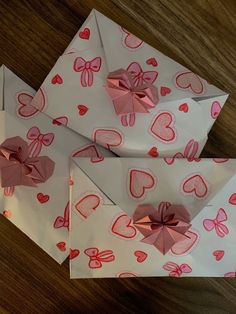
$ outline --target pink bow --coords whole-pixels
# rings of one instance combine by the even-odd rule
[[[183,206],[177,205],[170,205],[169,203],[161,202],[157,208],[156,208],[150,204],[139,205],[136,210],[133,217],[135,227],[145,236],[141,241],[145,243],[154,245],[161,253],[166,254],[171,248],[174,244],[189,237],[185,235],[185,234],[191,226],[189,213],[187,211]]]
[[[27,138],[33,142],[29,145],[29,156],[33,157],[37,157],[40,153],[43,145],[48,146],[50,146],[54,139],[54,135],[53,133],[41,134],[41,133],[38,127],[34,127],[30,128],[27,134]]]
[[[120,69],[110,73],[107,78],[107,82],[106,89],[113,102],[114,107],[117,115],[121,115],[121,121],[124,126],[127,126],[127,121],[123,119],[129,114],[131,115],[130,120],[131,127],[134,123],[135,118],[134,113],[148,113],[150,109],[154,108],[158,101],[158,95],[157,88],[150,84],[145,83],[145,84],[139,86],[135,86],[131,74],[127,71],[123,69]]]
[[[187,144],[184,150],[184,153],[178,152],[172,157],[166,157],[163,159],[167,162],[166,163],[170,165],[173,164],[176,158],[185,158],[190,162],[194,161],[198,162],[202,159],[201,158],[197,158],[195,157],[198,152],[199,146],[198,142],[191,139]]]
[[[93,73],[93,72],[97,72],[100,70],[101,66],[101,57],[96,57],[90,61],[87,61],[85,60],[81,57],[77,57],[74,62],[74,71],[78,72],[82,72],[81,75],[81,84],[83,87],[92,86],[94,78]]]
[[[6,140],[0,145],[0,163],[1,177],[2,187],[11,187],[19,185],[32,186],[36,186],[37,183],[45,182],[48,178],[52,176],[54,169],[55,164],[50,158],[45,156],[29,158],[29,148],[27,142],[21,138],[17,136]]]
[[[145,84],[153,84],[157,78],[158,74],[158,72],[156,71],[143,71],[139,63],[135,62],[133,62],[128,66],[127,70],[131,75],[135,86],[139,86]]]
[[[90,257],[89,263],[89,267],[92,268],[101,268],[102,266],[102,262],[110,262],[115,260],[115,257],[112,250],[106,250],[99,252],[100,251],[96,248],[89,248],[84,251],[84,252],[86,255]]]
[[[59,228],[64,227],[68,229],[69,229],[69,211],[70,205],[69,207],[69,202],[68,202],[65,208],[64,212],[64,216],[62,217],[63,216],[58,216],[55,221],[54,224],[54,228]]]
[[[211,230],[215,229],[216,233],[219,237],[223,237],[229,233],[227,226],[226,226],[221,222],[227,221],[227,215],[223,208],[220,208],[215,219],[204,219],[203,223],[204,227],[207,231],[213,231]]]
[[[187,264],[181,264],[180,266],[177,264],[173,262],[167,262],[163,267],[164,270],[170,271],[169,276],[174,277],[179,277],[183,274],[181,273],[190,273],[192,272],[192,268]]]

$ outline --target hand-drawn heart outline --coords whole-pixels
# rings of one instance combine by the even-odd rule
[[[163,112],[160,112],[155,116],[153,122],[152,120],[151,125],[148,132],[152,133],[150,134],[159,140],[165,143],[171,143],[175,141],[177,136],[176,133],[177,133],[174,127],[175,120],[174,116],[171,112],[165,111],[161,111]],[[160,125],[162,128],[160,131],[158,128]],[[162,124],[164,125],[162,127],[161,123]],[[164,135],[163,132],[163,128],[164,130]]]

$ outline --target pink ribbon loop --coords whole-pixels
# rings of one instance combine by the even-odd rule
[[[174,244],[187,238],[188,238],[185,234],[191,226],[190,221],[190,215],[184,207],[180,205],[174,205],[166,204],[166,206],[163,206],[163,202],[159,204],[158,208],[156,208],[150,204],[139,205],[136,210],[133,216],[134,224],[137,229],[145,236],[141,241],[145,243],[154,245],[162,254],[166,254],[171,248]]]
[[[0,161],[1,179],[1,183],[2,187],[11,187],[19,185],[30,186],[35,186],[39,183],[46,182],[48,178],[52,176],[54,170],[55,164],[50,158],[46,156],[36,157],[29,157],[29,147],[26,141],[24,141],[21,137],[17,136],[18,137],[9,138],[4,141],[0,146]]]
[[[105,87],[108,93],[111,98],[117,115],[123,115],[135,113],[148,113],[150,109],[154,108],[158,102],[158,93],[157,88],[150,83],[144,82],[142,85],[136,86],[135,82],[128,70],[120,69],[113,72],[109,73],[107,80],[107,84]]]

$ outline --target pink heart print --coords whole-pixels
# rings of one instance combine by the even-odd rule
[[[115,218],[116,219],[112,222],[111,231],[112,233],[126,239],[131,239],[135,237],[137,233],[136,229],[132,224],[132,219],[128,216],[126,214],[122,214]]]
[[[224,277],[227,277],[236,278],[236,272],[228,272],[224,274]]]
[[[40,112],[44,110],[46,103],[46,98],[44,93],[42,89],[40,88],[34,97],[30,94],[27,92],[22,92],[18,93],[16,97],[17,99],[17,103],[18,105],[16,109],[17,115],[24,119],[30,118],[36,115]]]
[[[204,93],[204,85],[202,81],[197,75],[190,71],[184,71],[186,72],[181,72],[176,74],[175,77],[175,81],[177,88],[182,89],[188,89],[193,93],[197,95],[200,95]]]
[[[223,223],[226,222],[228,218],[226,213],[224,209],[222,208],[220,208],[215,219],[204,219],[203,221],[203,225],[206,231],[210,231],[215,230],[215,231],[217,235],[218,236],[222,238],[228,234],[229,232],[229,231],[228,227]]]
[[[146,259],[148,255],[146,255],[148,254],[142,251],[137,250],[137,251],[134,252],[134,254],[137,258],[137,262],[140,263],[144,262]]]
[[[163,86],[162,86],[160,90],[160,93],[162,97],[166,96],[166,95],[171,93],[171,89],[169,87]]]
[[[151,134],[156,138],[161,141],[165,143],[170,143],[176,140],[176,132],[174,128],[174,124],[175,120],[173,114],[169,112],[162,112],[157,115],[151,125],[150,130]]]
[[[124,35],[123,43],[126,48],[132,49],[136,49],[142,46],[143,42],[143,41],[125,29],[126,28],[121,27],[121,30]]]
[[[93,85],[94,77],[94,73],[99,71],[101,67],[102,60],[101,57],[96,57],[93,59],[89,61],[87,61],[81,57],[77,57],[74,62],[74,67],[73,67],[75,72],[81,72],[80,82],[81,82],[82,87],[90,87]]]
[[[184,273],[190,273],[192,272],[192,268],[187,264],[183,264],[179,265],[175,263],[170,261],[163,265],[163,269],[169,271],[169,276],[174,277],[179,277]]]
[[[31,140],[31,142],[29,146],[29,151],[30,157],[36,157],[40,154],[43,147],[44,146],[48,147],[49,146],[51,145],[54,139],[54,133],[50,133],[42,134],[38,127],[35,126],[30,128],[26,135],[27,139]]]
[[[188,230],[185,234],[188,238],[185,239],[185,240],[178,242],[172,246],[171,251],[174,255],[185,255],[189,253],[195,248],[199,241],[199,234],[196,232],[192,230]]]
[[[125,272],[119,273],[117,276],[120,278],[127,278],[134,277],[138,277],[138,275],[130,271],[129,272],[127,271]]]
[[[224,256],[225,253],[224,250],[216,250],[212,253],[216,260],[216,261],[220,261]]]
[[[95,194],[89,194],[84,197],[78,202],[76,203],[75,207],[76,209],[83,218],[87,219],[97,208],[100,204],[101,201],[99,196]]]
[[[129,191],[132,197],[136,199],[141,199],[146,197],[146,193],[154,188],[155,188],[156,183],[156,179],[154,175],[149,172],[143,170],[132,169],[129,173]]]
[[[218,101],[214,101],[211,106],[211,117],[214,119],[216,119],[220,113],[221,109],[222,109],[220,103]]]
[[[62,218],[62,216],[58,216],[55,220],[54,224],[54,228],[60,228],[64,227],[68,229],[69,229],[69,214],[70,206],[69,202],[68,202],[64,210],[64,214]]]
[[[140,86],[146,83],[151,84],[152,84],[156,81],[158,74],[158,72],[156,71],[144,71],[138,62],[133,62],[128,65],[127,70],[131,75],[135,86]]]
[[[105,148],[112,149],[113,146],[115,148],[118,147],[122,144],[123,140],[123,137],[121,133],[116,130],[112,129],[96,129],[94,132],[92,141],[93,140],[96,143],[103,145]]]
[[[76,151],[72,154],[72,157],[91,157],[91,162],[95,163],[104,160],[104,158],[98,150],[96,146],[94,144],[90,144],[90,145],[85,146]]]
[[[200,173],[192,175],[189,177],[185,178],[183,183],[182,185],[182,189],[184,193],[193,195],[194,196],[198,198],[203,198],[207,196],[209,189],[208,183],[206,181]]]

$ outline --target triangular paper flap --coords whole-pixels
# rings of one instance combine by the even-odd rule
[[[154,70],[155,68],[151,68],[145,62],[151,57],[156,59],[158,63],[156,69],[158,72],[158,77],[155,85],[160,87],[159,82],[164,86],[171,88],[172,92],[161,99],[160,102],[179,99],[190,97],[205,97],[225,94],[225,92],[212,85],[208,84],[205,80],[197,76],[191,76],[191,71],[160,52],[144,42],[140,41],[141,45],[135,48],[131,48],[127,42],[127,39],[133,35],[116,23],[99,12],[94,10],[103,47],[105,52],[107,65],[108,65],[109,72],[122,68],[126,68],[130,64],[136,60],[143,60],[139,63],[142,69],[149,70]],[[184,88],[190,83],[191,88]],[[128,49],[121,49],[122,45]],[[181,74],[181,77],[176,77]],[[187,85],[187,80],[189,81]]]
[[[137,158],[133,159],[125,158],[105,158],[105,160],[97,164],[93,164],[84,158],[73,159],[82,170],[101,190],[110,199],[123,210],[127,213],[132,216],[138,204],[152,203],[154,205],[164,201],[185,206],[190,213],[192,218],[198,214],[203,207],[210,206],[210,201],[225,185],[236,173],[236,160],[230,160],[226,162],[216,162],[211,159],[203,159],[199,162],[189,162],[184,159],[176,159],[172,165],[168,165],[163,159],[147,159]]]

